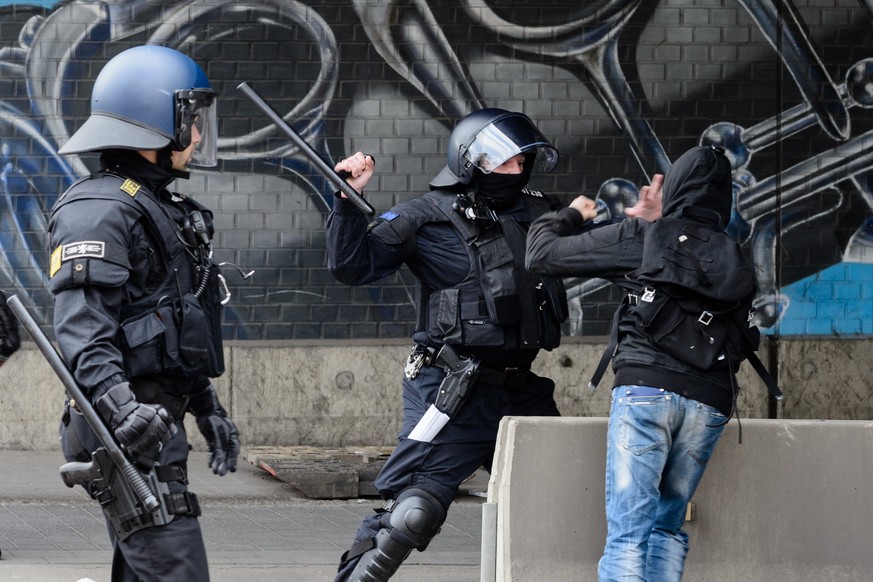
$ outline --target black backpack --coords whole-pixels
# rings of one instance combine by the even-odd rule
[[[685,218],[681,215],[662,218],[649,225],[645,234],[642,262],[639,268],[627,274],[626,278],[641,286],[641,292],[628,294],[616,313],[609,344],[588,387],[596,387],[616,349],[618,323],[624,310],[633,315],[637,327],[645,333],[651,343],[677,360],[704,372],[718,366],[725,367],[735,384],[734,374],[742,361],[749,360],[775,398],[782,399],[782,393],[755,353],[759,347],[761,333],[752,323],[756,281],[754,270],[733,239],[701,222]]]

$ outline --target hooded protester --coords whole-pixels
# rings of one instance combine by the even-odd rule
[[[636,218],[579,231],[582,226],[596,216],[595,202],[581,195],[568,208],[541,216],[532,226],[528,235],[526,265],[531,272],[543,275],[605,278],[625,291],[626,297],[616,316],[616,349],[611,361],[615,375],[609,422],[606,467],[606,499],[607,539],[598,570],[599,581],[680,581],[688,548],[688,535],[682,531],[687,504],[695,491],[734,406],[736,396],[733,363],[720,357],[712,368],[700,369],[664,351],[639,325],[629,304],[641,296],[640,270],[669,272],[673,267],[662,247],[655,262],[643,254],[646,232],[673,221],[682,221],[688,229],[701,228],[723,233],[730,218],[732,201],[731,166],[721,147],[695,147],[679,157],[664,176],[661,219],[654,213],[647,219]],[[719,292],[747,295],[755,289],[753,270],[738,251],[712,263],[713,288]]]

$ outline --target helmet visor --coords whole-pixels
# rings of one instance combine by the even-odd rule
[[[467,149],[461,153],[467,164],[472,164],[484,173],[488,174],[514,156],[536,150],[537,156],[533,165],[535,170],[547,173],[553,170],[558,160],[558,152],[553,146],[525,116],[517,115],[502,118],[488,125],[477,134]]]
[[[210,89],[196,89],[176,92],[177,111],[176,128],[176,146],[184,150],[198,139],[188,163],[195,166],[212,167],[217,164],[217,106],[216,93]]]

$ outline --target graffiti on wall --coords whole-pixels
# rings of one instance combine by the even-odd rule
[[[558,146],[563,157],[554,175],[539,177],[536,186],[569,198],[588,191],[617,215],[636,198],[638,187],[691,145],[715,143],[726,147],[733,165],[735,205],[729,230],[758,265],[758,324],[773,334],[873,335],[873,117],[873,15],[869,3],[844,0],[824,9],[800,0],[738,0],[713,7],[708,2],[662,3],[621,0],[531,2],[502,0],[337,0],[315,3],[290,0],[160,2],[155,0],[77,1],[59,3],[0,3],[0,185],[0,285],[25,297],[43,321],[50,321],[51,303],[46,272],[46,215],[61,191],[95,168],[93,158],[57,155],[57,149],[87,117],[91,82],[107,59],[133,44],[171,45],[199,61],[220,93],[220,167],[183,187],[216,211],[220,250],[230,262],[257,273],[251,281],[230,281],[234,303],[228,314],[227,337],[256,339],[406,336],[412,329],[411,277],[403,273],[363,290],[345,290],[326,274],[321,230],[333,191],[309,161],[235,89],[248,80],[327,161],[360,148],[377,156],[378,183],[367,195],[379,211],[421,191],[444,162],[446,139],[455,120],[480,107],[495,106],[526,111]],[[616,298],[601,280],[570,280],[573,313],[567,333],[600,335],[607,329]]]

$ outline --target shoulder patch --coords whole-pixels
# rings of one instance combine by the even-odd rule
[[[96,258],[103,259],[105,256],[105,243],[101,241],[82,241],[59,246],[51,253],[49,274],[52,278],[60,269],[63,262],[78,258]]]
[[[64,245],[63,244],[60,258],[61,262],[67,261],[77,258],[104,258],[105,254],[105,243],[101,241],[83,241]]]
[[[141,185],[134,181],[128,178],[124,181],[120,187],[120,189],[132,197],[135,197],[141,188]]]
[[[521,190],[523,194],[526,195],[539,198],[543,198],[544,196],[543,192],[535,190],[525,188]]]
[[[378,217],[386,221],[391,221],[398,217],[400,215],[396,212],[391,211],[387,211]]]

